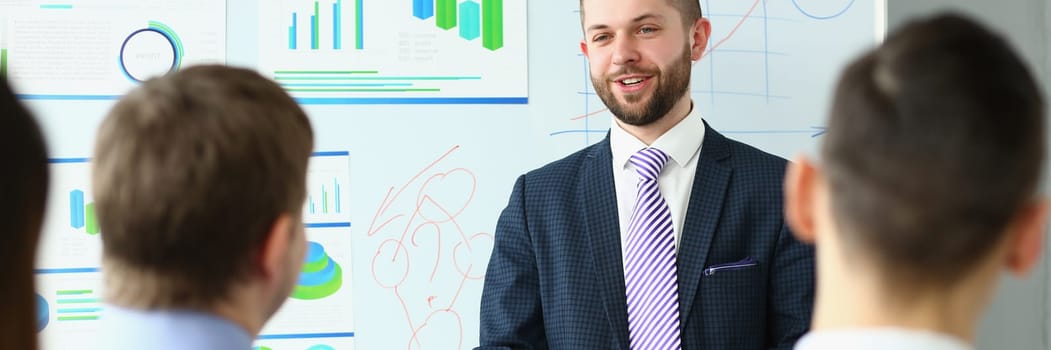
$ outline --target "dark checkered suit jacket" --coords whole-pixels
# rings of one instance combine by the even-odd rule
[[[519,177],[496,229],[494,247],[485,280],[481,305],[480,349],[629,349],[625,289],[616,196],[614,186],[609,137],[604,141]],[[678,263],[682,349],[789,349],[808,328],[813,300],[814,276],[813,249],[796,241],[783,221],[782,183],[787,161],[726,138],[707,126],[679,246]],[[730,266],[708,274],[705,268]],[[756,263],[733,264],[751,259]]]

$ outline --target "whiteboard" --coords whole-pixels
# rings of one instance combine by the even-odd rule
[[[342,298],[352,316],[351,326],[302,333],[341,336],[316,340],[283,337],[264,339],[257,344],[273,349],[307,349],[329,338],[326,347],[336,349],[468,349],[477,345],[479,304],[483,276],[492,245],[494,227],[517,176],[603,139],[612,119],[592,89],[585,59],[578,50],[581,34],[577,2],[552,0],[508,1],[504,5],[504,24],[510,27],[519,19],[529,26],[520,34],[505,33],[503,61],[510,67],[500,74],[478,62],[479,46],[461,36],[457,29],[411,34],[413,45],[453,45],[478,72],[436,72],[431,76],[466,77],[465,83],[483,81],[480,77],[499,76],[497,84],[481,88],[466,86],[437,87],[450,95],[390,95],[373,99],[340,91],[301,91],[297,96],[312,119],[318,152],[346,152],[349,164],[342,204],[350,224],[341,230],[325,229],[324,235],[346,235],[351,247],[338,243],[332,255],[348,276]],[[885,4],[882,0],[701,0],[701,4],[713,27],[708,54],[694,65],[691,95],[709,125],[730,137],[786,158],[800,152],[813,152],[823,130],[823,122],[831,90],[840,66],[883,37]],[[200,45],[221,41],[225,48],[203,50],[192,47],[191,33],[182,32],[186,53],[183,65],[224,59],[230,64],[255,68],[272,77],[277,70],[340,70],[329,65],[341,59],[337,54],[317,60],[317,66],[281,66],[282,61],[301,61],[302,55],[276,61],[270,53],[281,48],[261,37],[264,31],[288,45],[292,13],[314,14],[300,2],[227,0],[223,33]],[[135,84],[119,79],[99,91],[58,91],[53,95],[85,94],[92,98],[49,98],[22,96],[41,119],[53,159],[89,158],[97,126],[117,95]],[[421,31],[438,20],[406,17],[378,17],[380,24],[414,20],[403,27]],[[11,20],[0,13],[0,49],[11,43]],[[364,22],[364,49],[384,48],[368,33],[384,30]],[[303,14],[296,14],[296,50],[312,40],[301,29]],[[342,0],[345,26],[356,13],[356,0]],[[379,0],[364,0],[364,17],[382,11]],[[86,4],[118,4],[122,1],[72,0],[74,13]],[[417,1],[405,1],[390,7],[413,15]],[[85,284],[97,283],[97,273],[89,271],[74,276]],[[42,283],[65,289],[53,274],[40,274]],[[71,183],[90,183],[82,170],[73,169]],[[341,42],[343,50],[355,50],[358,32]],[[35,1],[15,2],[29,6],[26,19],[39,12]],[[318,18],[332,18],[335,7],[318,8]],[[318,23],[318,32],[336,31],[332,24]],[[148,28],[146,17],[129,20]],[[171,4],[179,2],[152,0],[147,3]],[[276,323],[285,324],[289,317],[281,316]],[[334,46],[323,34],[318,40]],[[48,336],[64,340],[65,333]]]

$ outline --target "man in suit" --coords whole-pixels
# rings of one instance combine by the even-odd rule
[[[1038,187],[1044,165],[1046,121],[1043,95],[1025,64],[1003,38],[971,20],[957,15],[940,15],[908,23],[882,44],[854,61],[843,73],[837,87],[819,164],[802,157],[792,165],[786,184],[786,217],[802,240],[817,243],[818,287],[813,330],[798,342],[797,350],[855,349],[971,350],[978,321],[1004,269],[1022,275],[1039,261],[1048,204]]]
[[[782,183],[786,161],[724,137],[703,122],[689,95],[691,62],[702,58],[710,33],[710,22],[702,16],[697,0],[581,0],[582,52],[588,57],[594,88],[616,118],[606,140],[520,177],[499,220],[482,295],[480,349],[789,349],[808,328],[813,295],[813,251],[795,240],[782,219]]]

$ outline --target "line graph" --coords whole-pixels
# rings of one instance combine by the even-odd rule
[[[493,233],[475,231],[463,215],[475,207],[478,178],[473,169],[453,165],[462,151],[461,145],[454,145],[424,165],[404,182],[398,181],[389,187],[386,194],[377,206],[366,234],[367,244],[374,244],[368,264],[373,283],[369,288],[377,292],[374,296],[396,308],[398,333],[408,335],[398,344],[410,349],[449,348],[462,349],[468,337],[463,319],[471,314],[465,314],[464,293],[480,286],[484,273],[484,265],[493,244]]]

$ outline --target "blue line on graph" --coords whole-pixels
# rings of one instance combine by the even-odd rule
[[[579,130],[566,130],[554,132],[550,133],[549,136],[554,136],[564,134],[578,134],[582,133],[588,135],[594,133],[606,133],[610,130],[606,129],[600,130],[594,130],[583,129]]]
[[[766,54],[780,56],[791,56],[787,53],[781,52],[774,52],[762,50],[733,49],[726,49],[718,48],[709,52],[713,53],[739,53],[762,54]]]
[[[325,338],[348,338],[355,337],[355,332],[345,332],[343,333],[315,333],[293,334],[274,334],[260,335],[256,338],[259,340],[292,339],[302,339]]]
[[[58,308],[56,312],[60,314],[69,313],[96,313],[102,311],[102,308]]]
[[[590,72],[589,63],[586,57],[583,59],[584,65],[584,89],[585,95],[584,99],[585,103],[585,115],[587,115],[591,112],[590,109],[590,99],[587,97],[590,89]],[[590,129],[590,118],[584,117],[585,129]],[[585,134],[585,146],[590,145],[590,134]]]
[[[52,274],[75,273],[87,273],[100,272],[100,268],[56,268],[54,269],[36,269],[34,272],[37,274]]]
[[[769,35],[767,15],[768,15],[767,6],[767,0],[762,0],[763,4],[763,8],[764,46],[764,54],[765,92],[768,103],[770,99],[770,79],[769,58],[770,54],[769,49]]]
[[[809,134],[813,138],[823,135],[826,131],[825,127],[812,126],[810,129],[788,130],[721,130],[720,132],[724,134],[763,134],[767,135],[786,134]]]
[[[285,83],[281,86],[288,87],[372,87],[395,86],[404,87],[413,86],[413,83],[372,83],[350,84],[333,83],[329,84],[323,83]]]
[[[90,162],[90,158],[52,158],[47,161],[50,163],[86,163]]]
[[[741,18],[744,14],[727,14],[719,13],[717,14],[706,14],[703,16],[707,18],[720,17],[724,17]],[[793,18],[782,17],[768,16],[762,16],[762,18],[779,21],[796,22],[801,22],[801,20]],[[760,18],[760,16],[753,15],[748,18]]]
[[[528,104],[528,97],[475,97],[453,98],[399,98],[395,97],[385,98],[348,98],[335,97],[331,98],[319,97],[301,97],[295,99],[298,103],[306,105],[357,105],[380,104],[405,105],[428,104]]]
[[[304,224],[306,228],[332,228],[351,227],[351,222],[331,222],[329,223],[308,223]]]
[[[349,152],[347,151],[320,151],[318,152],[313,152],[312,155],[314,157],[321,157],[342,156],[349,156]]]
[[[749,96],[760,97],[766,97],[776,99],[792,99],[788,96],[773,95],[769,95],[761,93],[738,92],[726,91],[715,91],[695,90],[690,93],[695,95],[700,94],[721,95]]]
[[[802,8],[799,4],[799,0],[792,0],[793,4],[799,12],[808,17],[819,20],[825,20],[834,18],[838,17],[844,13],[851,8],[855,0],[851,0],[847,3],[845,7],[833,14],[824,16],[818,15],[813,14]]]
[[[60,304],[64,303],[69,304],[75,303],[79,304],[98,303],[102,300],[98,298],[57,298],[56,301]],[[83,293],[86,294],[91,294],[89,293]]]
[[[116,100],[120,98],[120,95],[63,95],[41,94],[20,94],[15,97],[24,100]]]

